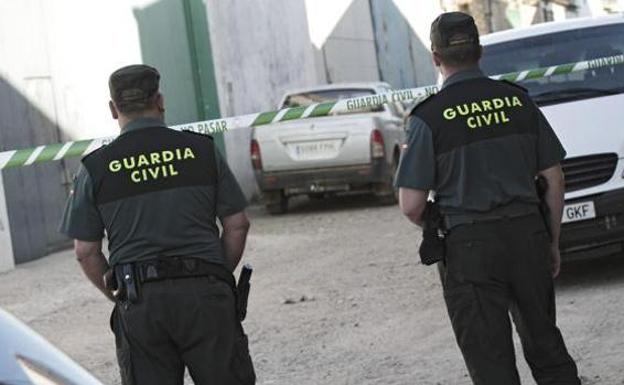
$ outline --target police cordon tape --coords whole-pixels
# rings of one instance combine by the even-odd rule
[[[294,120],[327,116],[336,113],[351,113],[364,112],[387,103],[415,101],[421,101],[439,90],[437,86],[424,87],[398,90],[382,94],[358,97],[329,102],[313,104],[307,107],[295,107],[272,111],[177,125],[170,128],[178,130],[187,130],[204,134],[215,134],[235,129],[255,127],[274,123]],[[111,142],[116,137],[107,137],[40,146],[33,148],[0,152],[0,170],[4,169],[54,161],[73,157],[84,156],[98,148]],[[624,64],[624,54],[522,71],[493,76],[490,78],[516,82],[614,66]]]

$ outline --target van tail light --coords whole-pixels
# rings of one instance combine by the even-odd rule
[[[381,133],[378,129],[374,129],[371,134],[371,154],[372,158],[383,158],[385,155],[384,145],[384,141],[383,137]]]
[[[262,164],[260,148],[259,143],[254,139],[252,139],[250,147],[250,151],[252,166],[254,170],[261,170],[262,168]]]

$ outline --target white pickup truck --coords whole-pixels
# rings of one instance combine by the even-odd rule
[[[253,167],[268,213],[279,214],[287,210],[289,197],[305,194],[313,198],[320,198],[329,193],[353,191],[371,191],[384,203],[396,203],[396,196],[392,183],[400,154],[400,146],[405,136],[402,107],[399,103],[382,106],[367,112],[335,115],[282,122],[257,127],[252,130],[250,151]],[[378,83],[334,84],[287,92],[278,108],[305,107],[312,104],[390,92],[390,86],[386,83]]]
[[[623,252],[624,242],[624,65],[615,65],[601,68],[524,81],[519,84],[526,88],[547,117],[567,151],[567,158],[562,162],[566,184],[566,205],[564,211],[561,243],[562,257],[567,260],[595,257]],[[489,75],[532,69],[624,54],[624,15],[579,19],[538,25],[523,29],[500,32],[482,37],[481,42],[484,47],[482,67]]]

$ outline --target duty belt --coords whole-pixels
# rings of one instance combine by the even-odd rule
[[[511,219],[523,217],[531,215],[540,215],[539,207],[535,204],[514,203],[509,205],[499,207],[491,211],[482,213],[478,212],[468,213],[446,214],[444,216],[445,228],[450,229],[456,226],[466,224],[471,224],[495,221],[506,219]]]
[[[178,279],[195,277],[212,276],[228,284],[236,294],[236,284],[233,275],[224,267],[218,264],[207,262],[199,258],[187,257],[160,257],[144,261],[118,265],[114,266],[114,270],[116,283],[116,287],[122,290],[124,298],[131,302],[136,302],[139,298],[139,289],[142,284],[152,282],[168,279]]]
[[[141,284],[168,279],[177,279],[195,277],[211,276],[228,284],[233,291],[236,303],[236,310],[239,321],[243,321],[246,316],[252,269],[250,265],[244,265],[241,269],[241,274],[237,286],[233,275],[222,265],[207,262],[199,258],[185,257],[162,257],[139,262],[118,265],[114,266],[114,278],[111,286],[107,285],[107,289],[116,291],[116,298],[127,308],[130,303],[137,303],[140,299]]]
[[[165,257],[134,263],[136,276],[139,283],[144,283],[168,279],[172,279],[207,276],[213,276],[227,283],[233,288],[235,288],[235,283],[233,275],[229,272],[223,266],[197,258],[181,257]]]

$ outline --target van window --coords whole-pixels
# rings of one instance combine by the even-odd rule
[[[299,107],[306,107],[312,104],[318,103],[331,102],[341,99],[360,97],[364,96],[375,95],[375,91],[371,89],[363,89],[346,88],[342,89],[335,89],[321,90],[289,95],[286,99],[282,108]],[[371,112],[379,112],[383,111],[383,106],[378,106],[370,109]]]
[[[485,47],[481,67],[487,75],[494,75],[525,70],[624,54],[624,23],[605,26],[578,29],[548,34],[489,45]],[[624,64],[592,70],[582,71],[564,75],[557,75],[545,78],[524,81],[519,84],[528,89],[538,105],[544,105],[614,94],[624,92]]]

